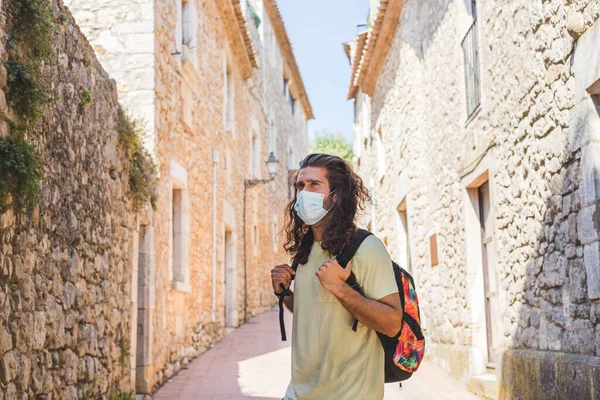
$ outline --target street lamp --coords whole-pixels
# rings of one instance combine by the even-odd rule
[[[268,173],[269,171],[270,178],[266,179],[248,179],[244,181],[243,211],[243,230],[244,252],[244,322],[248,321],[247,320],[247,257],[246,232],[246,209],[247,189],[260,184],[264,184],[273,181],[278,172],[279,162],[272,151],[270,154],[266,162]]]
[[[249,188],[255,186],[259,184],[267,183],[274,180],[278,170],[279,162],[275,156],[273,152],[271,152],[266,162],[267,167],[270,177],[269,179],[253,179],[244,181],[245,188]]]

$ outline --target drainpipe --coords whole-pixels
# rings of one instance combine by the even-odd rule
[[[212,298],[211,321],[215,323],[216,307],[216,287],[217,281],[216,277],[217,271],[217,165],[219,161],[219,154],[217,150],[213,150],[212,156],[213,168],[213,255],[212,286]]]
[[[247,321],[247,255],[246,232],[246,211],[247,191],[248,185],[245,181],[244,185],[243,200],[243,243],[244,265],[244,323],[248,322]]]

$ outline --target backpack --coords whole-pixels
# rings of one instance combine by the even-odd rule
[[[420,325],[420,311],[413,278],[408,272],[392,261],[396,282],[400,295],[403,312],[403,319],[400,332],[392,338],[376,331],[385,353],[385,383],[396,382],[401,382],[411,377],[421,364],[424,354],[425,340]],[[350,242],[336,258],[339,264],[344,268],[353,257],[364,240],[373,233],[360,228]],[[286,340],[285,328],[283,317],[283,299],[292,293],[288,288],[279,295],[279,318],[282,341]],[[352,271],[346,283],[364,296],[364,292]],[[352,327],[353,331],[357,331],[358,321],[355,320]],[[295,262],[292,267],[295,271],[298,266]]]

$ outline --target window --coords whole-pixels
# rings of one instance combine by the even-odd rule
[[[256,225],[254,225],[253,228],[253,245],[256,247],[258,247],[259,243],[259,240],[258,229]]]
[[[170,167],[171,171],[171,196],[170,253],[170,278],[173,283],[173,288],[177,290],[186,291],[190,291],[189,284],[189,246],[190,226],[189,197],[187,189],[187,173],[185,169],[175,161],[171,161]]]
[[[184,282],[183,265],[183,241],[182,232],[183,218],[182,189],[174,187],[172,193],[172,232],[173,254],[173,281]]]
[[[234,132],[234,83],[233,74],[229,66],[226,66],[226,72],[224,85],[225,87],[225,95],[224,93],[225,101],[225,127],[226,131],[230,132]]]
[[[291,111],[294,116],[295,113],[295,109],[296,101],[290,94],[289,100]]]
[[[193,0],[183,1],[182,8],[182,46],[190,46],[193,40],[194,36],[194,22],[192,17],[193,11]]]
[[[288,81],[284,76],[283,81],[283,95],[286,96],[287,96],[288,86]]]
[[[471,0],[471,13],[473,20],[472,24],[462,42],[462,47],[464,56],[465,72],[466,97],[467,109],[467,117],[470,118],[478,108],[481,102],[481,83],[479,59],[479,52],[477,36],[477,19],[476,0]]]
[[[184,67],[186,67],[186,63],[191,64],[192,69],[197,69],[197,50],[196,46],[197,40],[197,17],[195,0],[184,0],[178,3],[177,34],[176,33],[177,46],[177,51],[181,56],[181,60]]]
[[[257,178],[260,174],[260,165],[259,161],[260,157],[260,151],[258,138],[256,134],[254,134],[252,138],[251,147],[251,162],[252,174]]]

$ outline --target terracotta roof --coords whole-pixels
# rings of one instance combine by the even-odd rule
[[[372,27],[369,31],[364,50],[361,55],[360,61],[355,58],[353,62],[353,74],[351,80],[351,89],[349,94],[350,98],[354,97],[358,88],[361,87],[364,92],[369,95],[373,93],[378,76],[397,29],[404,0],[381,0],[377,14]],[[353,84],[356,89],[352,90]]]
[[[275,0],[264,0],[263,3],[272,25],[282,52],[283,58],[291,74],[292,82],[297,91],[298,97],[304,109],[307,120],[314,119],[313,111],[307,95],[303,81],[295,58],[290,40],[277,4]]]
[[[251,62],[254,68],[259,68],[259,63],[257,57],[257,53],[250,33],[248,29],[248,23],[253,23],[253,21],[247,22],[243,14],[243,11],[241,7],[241,1],[245,0],[232,0],[232,2],[238,23],[240,27],[245,45]]]
[[[216,0],[216,4],[219,11],[226,30],[233,56],[239,66],[242,77],[246,79],[252,75],[253,69],[259,67],[257,55],[241,6],[240,0]]]
[[[364,53],[365,45],[367,41],[369,31],[364,31],[359,33],[355,43],[356,48],[354,53],[354,57],[351,56],[351,52],[347,50],[347,54],[351,62],[351,69],[352,67],[348,96],[348,100],[355,98],[358,88],[356,80],[359,69],[360,62],[362,58]]]

